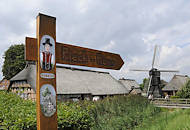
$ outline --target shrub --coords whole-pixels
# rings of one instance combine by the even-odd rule
[[[94,106],[91,104],[87,102],[65,102],[67,103],[62,103],[58,104],[58,128],[61,129],[88,129],[94,125],[94,121],[90,114],[90,113]]]
[[[19,129],[26,130],[24,129],[36,130],[36,103],[29,100],[24,100],[22,99],[18,96],[16,94],[3,92],[1,90],[0,95],[0,129],[11,129],[16,130],[14,129]],[[70,102],[66,102],[68,103],[58,103],[58,129],[88,129],[92,126],[94,121],[90,114],[91,109],[93,109],[93,105],[91,103],[85,102],[80,102],[76,103]]]
[[[181,98],[178,96],[170,96],[170,98],[174,99],[177,98]]]
[[[13,129],[32,129],[30,130],[36,129],[36,114],[35,103],[29,100],[24,100],[14,94],[10,93],[2,92],[1,90],[0,95],[0,128]]]
[[[103,99],[105,100],[100,100],[96,102],[89,101],[71,102],[58,103],[57,109],[58,119],[58,129],[78,129],[82,130],[93,129],[131,129],[135,127],[140,124],[145,118],[149,118],[155,115],[160,112],[160,109],[155,107],[149,103],[147,99],[140,96],[116,96],[114,97],[110,97]],[[0,129],[21,129],[25,130],[28,129],[32,130],[36,129],[36,103],[29,100],[24,100],[15,94],[3,92],[0,91]]]
[[[182,89],[177,92],[177,96],[179,96],[181,98],[190,98],[190,79],[182,88]]]

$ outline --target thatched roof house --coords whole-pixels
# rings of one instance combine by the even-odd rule
[[[127,89],[115,79],[107,72],[103,72],[87,70],[79,69],[74,68],[57,66],[56,69],[57,91],[58,99],[61,100],[72,98],[82,98],[82,99],[86,97],[91,98],[94,96],[100,96],[100,97],[116,95],[127,94],[129,93],[129,90]],[[25,81],[35,92],[36,88],[36,65],[33,65],[29,64],[26,68],[19,73],[10,80],[11,83],[9,87],[12,88],[13,84],[16,83]]]
[[[189,79],[190,81],[190,79],[187,75],[183,76],[185,75],[174,75],[174,76],[171,80],[162,90],[163,92],[168,94],[169,95],[175,95],[175,93],[179,90],[186,84]]]
[[[137,94],[141,95],[142,92],[139,85],[135,80],[131,79],[127,79],[121,78],[123,79],[119,79],[119,82],[124,85],[127,90],[128,90],[130,94]]]

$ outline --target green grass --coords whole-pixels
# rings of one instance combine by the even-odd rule
[[[141,125],[136,128],[136,130],[190,130],[190,109],[162,109],[162,111],[158,116],[154,117],[151,119],[144,120]]]

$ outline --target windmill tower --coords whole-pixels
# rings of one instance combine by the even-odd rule
[[[147,91],[147,97],[151,94],[153,94],[154,97],[162,97],[163,95],[161,88],[161,83],[160,78],[161,72],[180,72],[177,70],[160,70],[154,67],[157,48],[157,46],[155,45],[153,57],[152,64],[152,66],[150,70],[136,69],[130,69],[130,71],[142,71],[149,72],[149,81]]]

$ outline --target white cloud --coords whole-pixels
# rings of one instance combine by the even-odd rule
[[[79,0],[79,2],[78,6],[81,13],[85,13],[88,9],[89,8],[88,5],[91,0]]]
[[[110,51],[115,47],[116,43],[115,42],[111,40],[110,43],[103,47],[101,50],[108,51]]]
[[[137,79],[139,83],[144,77],[148,75],[147,73],[140,73],[130,72],[128,68],[151,68],[154,45],[156,44],[161,46],[160,53],[160,60],[156,60],[157,67],[180,69],[180,73],[190,75],[189,68],[190,64],[188,61],[190,45],[189,29],[190,23],[190,4],[185,0],[177,1],[179,0],[167,0],[169,1],[161,0],[157,1],[149,0],[141,0],[143,1],[135,0],[117,0],[119,1],[111,0],[107,1],[97,0],[76,0],[72,1],[68,0],[64,0],[60,1],[56,0],[35,0],[31,1],[19,0],[2,0],[0,3],[0,15],[2,19],[0,22],[0,38],[1,46],[0,51],[3,52],[12,44],[23,43],[26,36],[36,37],[36,19],[35,19],[39,12],[54,16],[57,18],[57,41],[96,49],[100,49],[120,54],[124,60],[125,64],[120,71],[104,70],[111,72],[114,76],[119,77],[123,76],[126,78],[132,78]],[[3,53],[1,53],[1,58]]]

